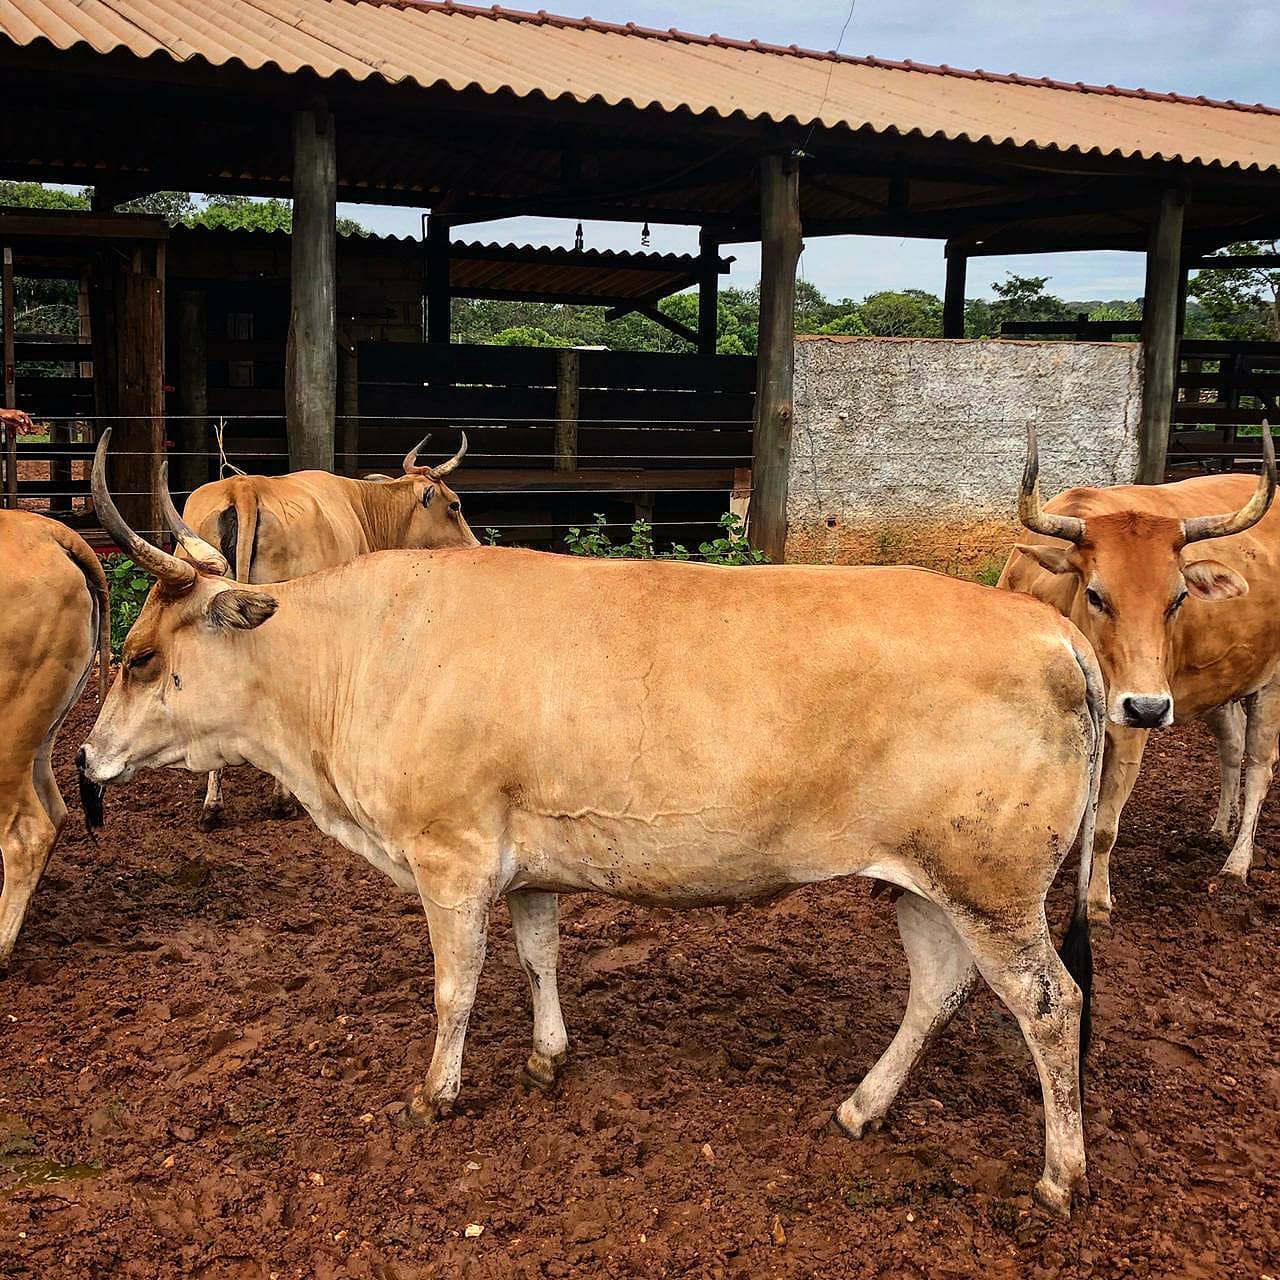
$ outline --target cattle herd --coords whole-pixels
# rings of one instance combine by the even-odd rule
[[[143,539],[123,521],[105,482],[110,430],[103,431],[91,473],[95,512],[117,546],[156,577],[107,692],[109,607],[102,567],[78,534],[25,511],[0,511],[6,606],[0,616],[0,696],[10,713],[0,753],[0,967],[8,964],[26,910],[67,815],[49,764],[56,733],[100,660],[101,714],[77,758],[87,818],[100,823],[102,790],[148,767],[210,773],[203,823],[217,822],[222,767],[248,763],[268,772],[323,830],[422,899],[433,949],[437,1024],[433,1058],[409,1108],[421,1123],[448,1112],[460,1093],[465,1034],[484,957],[491,906],[505,898],[533,1003],[532,1051],[522,1072],[534,1085],[552,1087],[569,1046],[557,990],[558,894],[587,891],[680,908],[766,899],[805,885],[858,874],[891,885],[911,983],[898,1033],[833,1119],[851,1137],[878,1126],[914,1064],[983,979],[1015,1016],[1040,1075],[1046,1160],[1035,1198],[1060,1217],[1087,1193],[1081,1101],[1092,976],[1089,928],[1112,913],[1108,857],[1151,730],[1202,717],[1218,739],[1223,782],[1214,831],[1234,844],[1211,890],[1245,882],[1261,803],[1272,778],[1280,720],[1280,532],[1273,444],[1265,426],[1263,475],[1221,475],[1162,486],[1072,490],[1041,504],[1035,431],[1029,431],[1019,517],[1035,538],[1014,548],[997,589],[905,567],[770,566],[746,570],[659,561],[592,560],[477,544],[445,479],[466,451],[433,468],[407,456],[402,477],[348,480],[317,472],[226,480],[197,489],[179,515],[160,477],[173,554]],[[1059,953],[1046,923],[1045,896],[1076,840],[1081,852],[1073,912]],[[726,623],[752,643],[721,644]],[[715,650],[717,662],[692,664],[689,654]]]

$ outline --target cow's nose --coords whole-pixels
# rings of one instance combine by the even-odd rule
[[[86,767],[87,761],[87,755],[86,748],[83,744],[78,751],[75,760],[77,769],[83,772]]]
[[[1164,726],[1172,722],[1172,698],[1167,695],[1128,695],[1121,701],[1125,722],[1129,727],[1152,728]]]

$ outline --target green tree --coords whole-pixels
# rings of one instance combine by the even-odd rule
[[[1259,266],[1200,271],[1189,281],[1188,294],[1199,302],[1208,332],[1194,335],[1227,339],[1280,341],[1280,269]],[[1280,240],[1266,242],[1250,241],[1233,244],[1222,250],[1220,255],[1247,257],[1280,252]]]
[[[942,302],[936,296],[920,290],[911,289],[900,291],[883,291],[868,296],[859,307],[860,318],[869,333],[878,336],[939,337],[942,332]]]
[[[990,307],[990,318],[993,333],[999,333],[1001,325],[1007,322],[1059,321],[1072,318],[1072,313],[1063,300],[1044,291],[1050,277],[1024,276],[1008,272],[1005,280],[991,283],[997,299]]]
[[[187,225],[229,230],[248,230],[278,232],[292,232],[292,205],[290,201],[276,198],[261,199],[237,195],[215,195],[207,198],[202,208],[193,207],[182,219]],[[338,235],[367,235],[368,231],[357,220],[341,217],[337,219]]]
[[[870,332],[859,308],[854,308],[830,321],[818,331],[824,334],[839,335],[869,336]]]
[[[91,206],[87,192],[69,192],[50,188],[35,182],[0,181],[0,205],[12,207],[55,210],[86,210]]]
[[[561,348],[573,345],[570,340],[552,334],[545,329],[535,326],[523,325],[506,329],[494,335],[491,340],[494,345],[525,347],[546,347]]]

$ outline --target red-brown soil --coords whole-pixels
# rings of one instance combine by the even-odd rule
[[[904,1003],[905,968],[887,899],[870,900],[866,881],[811,889],[766,908],[675,914],[590,897],[565,900],[561,984],[572,1043],[570,1069],[555,1096],[522,1093],[515,1082],[531,1036],[527,992],[502,907],[495,911],[489,957],[469,1035],[462,1114],[425,1132],[402,1128],[403,1097],[424,1072],[433,1036],[431,948],[419,906],[305,821],[269,821],[266,782],[245,769],[227,774],[228,826],[206,837],[194,827],[202,778],[148,773],[108,796],[108,826],[94,845],[73,812],[0,992],[0,1275],[45,1280],[193,1277],[413,1280],[428,1276],[992,1277],[1125,1276],[1259,1277],[1280,1271],[1280,871],[1256,869],[1246,906],[1216,903],[1204,890],[1222,855],[1206,836],[1217,784],[1207,734],[1190,728],[1157,737],[1115,857],[1116,925],[1096,941],[1098,984],[1087,1122],[1093,1202],[1068,1226],[1046,1219],[1029,1200],[1042,1160],[1040,1088],[1016,1026],[988,992],[965,1009],[910,1082],[884,1131],[858,1144],[825,1131],[828,1116],[890,1040]],[[59,751],[64,789],[73,790],[68,764],[94,712],[85,704],[65,730]],[[1261,848],[1277,840],[1276,801],[1261,822]],[[1073,868],[1055,891],[1054,912],[1063,915]]]

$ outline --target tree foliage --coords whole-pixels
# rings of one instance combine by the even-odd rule
[[[1199,271],[1190,281],[1187,293],[1198,301],[1201,315],[1194,318],[1189,314],[1187,331],[1195,336],[1227,338],[1246,341],[1267,340],[1280,342],[1280,269],[1259,266]],[[1249,257],[1280,252],[1280,240],[1240,242],[1226,247],[1219,256]]]

